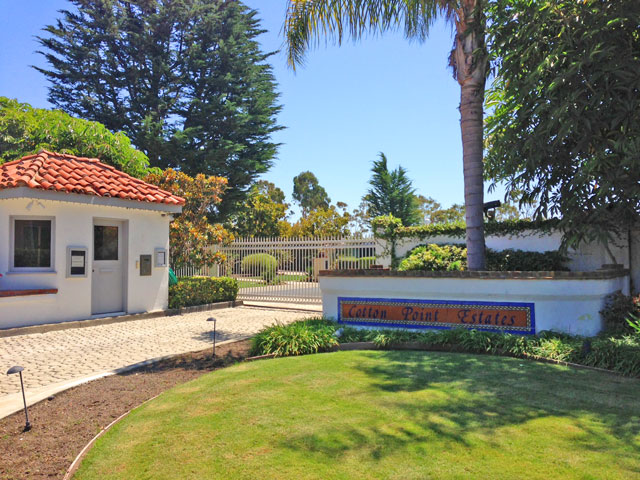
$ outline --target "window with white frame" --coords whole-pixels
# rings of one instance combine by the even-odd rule
[[[46,270],[53,268],[53,219],[21,217],[12,219],[12,243],[11,262],[13,269],[19,270],[23,269]]]

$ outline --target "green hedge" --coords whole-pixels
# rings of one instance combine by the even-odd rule
[[[509,249],[498,251],[486,249],[486,269],[490,271],[563,271],[568,270],[564,265],[566,258],[557,251],[537,252],[530,252],[519,250]],[[398,270],[402,271],[413,270],[442,271],[467,270],[467,248],[463,245],[444,245],[430,244],[425,246],[419,246],[410,251],[400,263]]]
[[[236,279],[224,277],[183,277],[178,279],[178,284],[169,287],[169,308],[177,308],[201,305],[218,302],[235,300],[238,292],[238,284]]]
[[[242,270],[244,274],[247,274],[260,277],[268,283],[272,282],[276,278],[278,263],[277,259],[272,255],[264,253],[258,253],[256,254],[252,254],[247,256],[242,259]]]

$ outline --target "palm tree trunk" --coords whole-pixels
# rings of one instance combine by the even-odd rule
[[[461,87],[461,100],[460,105],[463,152],[464,186],[466,226],[467,261],[469,270],[485,270],[485,254],[483,206],[484,200],[483,169],[483,106],[487,66],[487,57],[484,37],[485,21],[482,11],[482,0],[462,0],[462,6],[457,10],[456,29],[456,44],[451,56],[457,79]]]
[[[461,102],[460,106],[463,149],[464,192],[465,202],[467,256],[468,267],[471,270],[483,270],[485,266],[485,251],[483,207],[484,199],[483,172],[483,95],[479,94],[477,85],[463,85],[461,89]]]

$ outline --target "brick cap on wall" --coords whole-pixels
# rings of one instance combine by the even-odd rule
[[[586,272],[560,271],[447,271],[405,271],[370,269],[354,269],[352,270],[321,270],[318,274],[322,277],[373,277],[378,278],[382,277],[403,278],[448,278],[471,279],[520,279],[529,280],[533,279],[550,280],[595,280],[619,278],[629,275],[629,269],[617,269],[590,271]]]

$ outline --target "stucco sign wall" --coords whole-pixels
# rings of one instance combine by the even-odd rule
[[[535,303],[503,302],[397,299],[346,297],[338,297],[338,321],[343,324],[411,328],[432,328],[439,329],[462,328],[523,334],[535,334]]]

